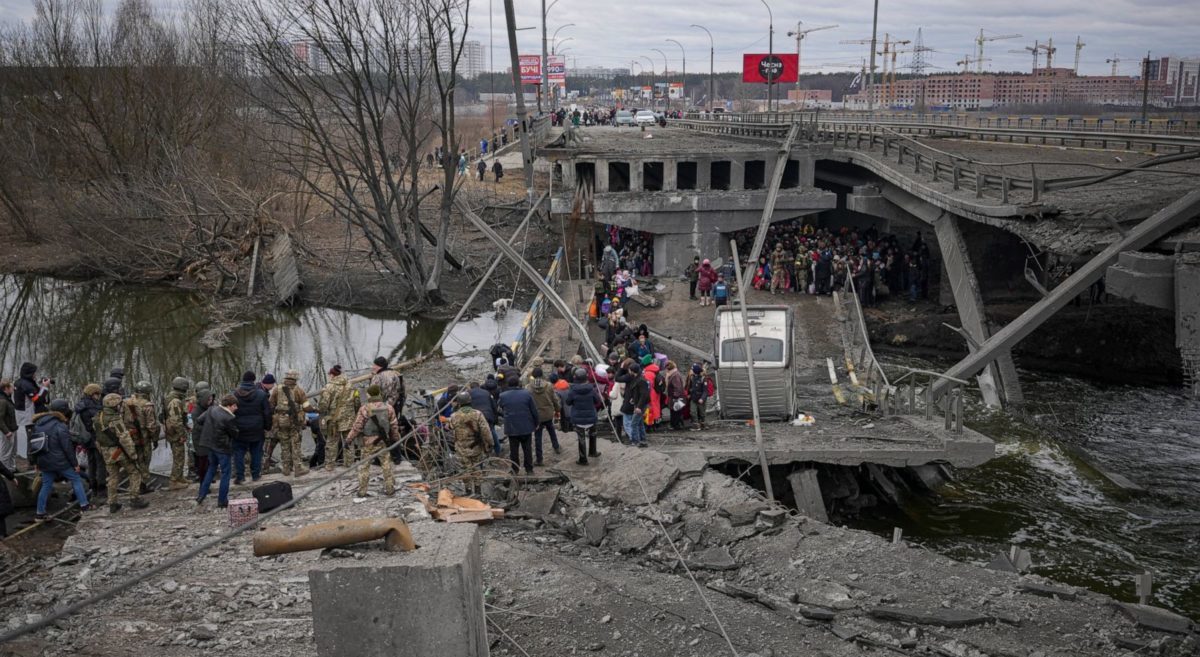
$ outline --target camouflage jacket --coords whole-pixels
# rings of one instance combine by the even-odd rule
[[[158,442],[160,429],[154,404],[149,400],[140,395],[135,395],[125,400],[122,409],[122,421],[137,445],[149,442]]]
[[[383,437],[388,444],[398,442],[400,438],[399,428],[395,412],[391,405],[378,399],[373,399],[360,408],[353,421],[347,440],[352,441],[361,435],[365,437],[367,444],[371,444]]]
[[[188,404],[183,393],[177,390],[172,390],[168,395],[166,404],[165,425],[165,432],[168,439],[180,439],[186,437],[187,431],[187,408]]]
[[[405,394],[405,388],[402,376],[394,370],[390,369],[385,369],[372,376],[370,384],[380,387],[382,399],[392,404],[397,403],[400,397]]]
[[[331,378],[322,391],[318,409],[321,416],[326,419],[332,429],[341,432],[349,431],[355,417],[355,412],[352,389],[347,378],[343,375],[338,375]]]
[[[303,407],[307,400],[307,395],[304,389],[297,385],[290,386],[283,384],[274,387],[269,394],[269,403],[272,410],[273,418],[272,426],[278,429],[286,431],[298,431],[304,428],[305,420],[305,415]],[[289,404],[289,394],[291,399]]]
[[[137,453],[135,444],[122,419],[123,412],[119,412],[108,408],[104,408],[93,418],[93,428],[95,432],[97,444],[102,448],[109,449],[121,448],[129,458],[134,459]]]
[[[456,410],[450,417],[450,425],[453,435],[455,449],[460,455],[477,456],[486,452],[491,434],[487,421],[481,412],[473,408],[464,407]]]

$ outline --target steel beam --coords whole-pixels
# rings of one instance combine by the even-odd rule
[[[773,215],[784,171],[791,154],[792,145],[800,129],[800,123],[792,123],[789,131],[780,149],[765,203],[759,225],[744,275],[747,280],[751,279],[757,259],[761,253],[767,230]],[[739,264],[735,262],[735,267]]]
[[[1200,214],[1200,189],[1187,194],[1140,223],[1119,240],[1111,244],[1056,287],[1051,292],[989,338],[974,352],[949,369],[946,374],[959,379],[975,375],[1000,355],[1009,350],[1104,275],[1107,268],[1116,262],[1120,252],[1138,250],[1147,247]],[[944,394],[948,387],[946,383],[939,381],[932,386],[935,397]]]

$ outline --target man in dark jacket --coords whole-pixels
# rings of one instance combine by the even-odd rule
[[[12,383],[7,380],[0,380],[0,464],[11,472],[15,471],[16,443],[18,426],[15,406],[12,400],[14,389]]]
[[[617,382],[626,384],[621,409],[624,419],[624,427],[631,444],[640,447],[646,447],[644,415],[650,399],[649,384],[642,375],[642,370],[640,364],[632,363],[626,371],[618,375]]]
[[[15,505],[13,504],[6,480],[16,482],[15,474],[0,462],[0,540],[7,537],[7,529],[6,518],[15,511]]]
[[[78,415],[87,432],[87,441],[86,446],[88,463],[87,470],[89,485],[93,495],[105,488],[106,475],[102,456],[95,441],[94,418],[101,412],[101,387],[97,384],[91,383],[84,387],[82,395],[76,403],[73,412]]]
[[[569,411],[572,423],[577,436],[578,454],[577,465],[588,465],[588,458],[601,456],[596,447],[596,425],[598,421],[597,406],[602,404],[602,400],[595,384],[589,382],[586,370],[580,368],[575,370],[574,381],[568,391],[564,404]]]
[[[45,446],[36,456],[36,470],[41,474],[41,487],[37,497],[35,519],[45,521],[48,501],[56,480],[61,478],[70,482],[81,510],[90,510],[89,504],[82,480],[78,473],[79,467],[75,457],[75,447],[71,440],[68,426],[69,418],[72,412],[69,403],[65,400],[59,399],[50,403],[47,412],[36,414],[34,418],[34,427],[31,440],[44,437]]]
[[[493,441],[493,452],[496,457],[500,456],[501,444],[496,427],[499,416],[496,397],[486,388],[487,382],[482,386],[473,381],[470,386],[469,392],[471,399],[471,407],[481,412],[488,424]],[[495,390],[495,378],[489,379]]]
[[[202,480],[208,468],[209,450],[201,445],[201,440],[203,428],[203,420],[207,411],[215,402],[214,396],[209,383],[204,381],[198,381],[194,387],[195,397],[190,411],[191,423],[191,440],[193,451],[195,478],[197,482]]]
[[[520,387],[519,377],[511,377],[506,380],[507,389],[501,393],[499,405],[504,417],[505,434],[510,444],[510,456],[514,475],[519,473],[519,465],[523,464],[526,474],[533,474],[533,460],[531,450],[532,435],[538,423],[538,409],[532,395],[526,390]],[[519,460],[520,450],[524,450],[523,460]]]
[[[241,382],[234,393],[238,405],[235,411],[237,430],[237,438],[233,443],[233,463],[236,470],[236,484],[245,483],[245,455],[249,452],[251,460],[251,473],[252,481],[259,482],[262,472],[263,444],[267,433],[271,428],[272,417],[267,394],[255,382],[255,372],[248,371],[243,374]]]
[[[233,395],[226,394],[217,405],[213,405],[205,414],[200,442],[209,452],[208,468],[200,485],[196,505],[202,505],[209,492],[218,467],[221,473],[218,496],[218,508],[226,508],[228,504],[228,492],[230,483],[231,463],[231,453],[239,441],[239,422],[235,414],[239,407],[239,400]]]

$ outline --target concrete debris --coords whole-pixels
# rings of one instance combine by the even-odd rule
[[[628,525],[616,528],[609,534],[609,541],[616,550],[621,553],[634,552],[641,552],[650,546],[655,541],[656,533],[638,525]]]
[[[1116,607],[1139,626],[1146,629],[1163,632],[1181,634],[1186,634],[1192,630],[1192,622],[1187,618],[1165,609],[1145,605],[1130,603],[1115,603]]]
[[[1009,558],[1008,554],[1004,553],[998,553],[986,566],[988,569],[1000,572],[1017,573],[1018,571]]]
[[[590,497],[600,500],[634,506],[646,504],[648,496],[650,503],[657,501],[679,476],[680,471],[669,456],[653,450],[642,450],[600,439],[600,449],[606,462],[619,463],[621,467],[582,467],[570,469],[568,475],[572,484]]]
[[[607,534],[606,516],[598,512],[591,512],[585,515],[583,522],[583,536],[588,545],[599,547]]]
[[[716,571],[736,570],[738,565],[726,546],[715,546],[693,554],[686,559],[689,567],[698,569]]]
[[[972,626],[991,622],[992,618],[975,612],[953,609],[904,608],[891,606],[881,606],[870,609],[870,615],[876,618],[925,625],[930,625],[955,628]]]
[[[520,512],[536,518],[544,518],[551,514],[558,499],[559,487],[553,487],[546,490],[538,491],[531,491],[523,490],[519,493],[517,507]]]
[[[1034,582],[1021,582],[1017,587],[1019,591],[1036,595],[1047,597],[1056,598],[1069,601],[1076,601],[1078,594],[1074,589],[1058,586],[1047,585]]]
[[[851,598],[851,592],[849,588],[837,582],[811,580],[801,583],[794,596],[795,601],[804,605],[840,610],[852,609],[857,605]]]

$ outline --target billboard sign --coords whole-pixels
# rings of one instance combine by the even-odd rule
[[[672,81],[669,86],[669,97],[672,99],[678,99],[684,97],[684,86],[682,82],[677,83]]]
[[[541,84],[541,59],[540,55],[520,55],[519,59],[520,73],[522,84]]]
[[[547,65],[548,79],[551,85],[565,86],[566,80],[566,57],[559,55],[549,55],[547,58]]]
[[[798,78],[798,55],[778,53],[772,55],[759,53],[759,54],[743,54],[743,82],[754,83],[795,83]]]

